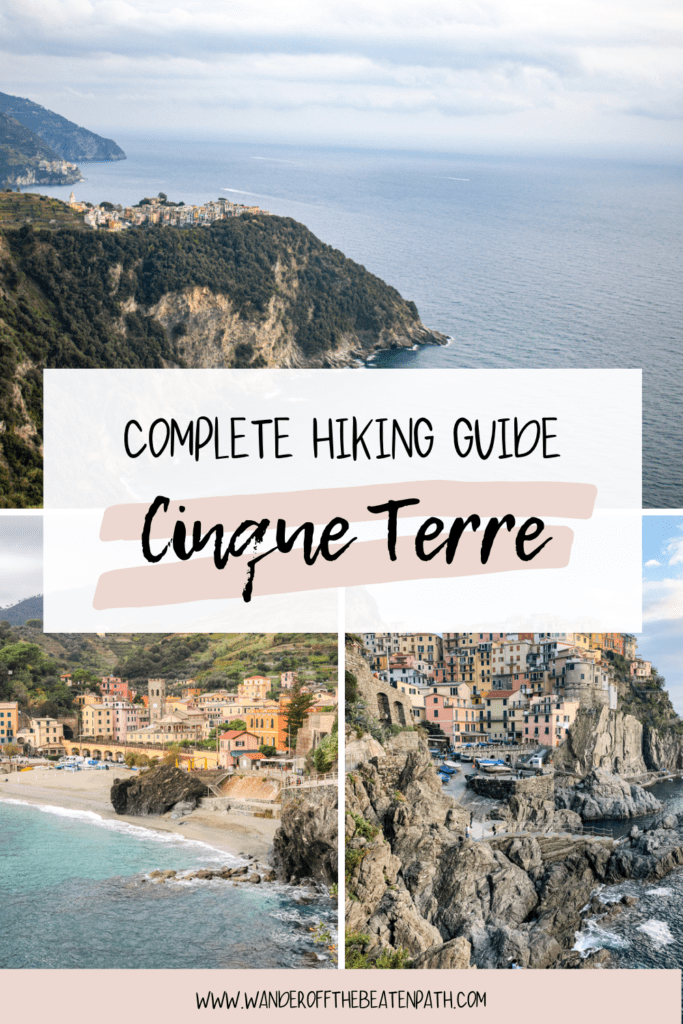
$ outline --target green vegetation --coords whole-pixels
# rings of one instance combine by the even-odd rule
[[[345,942],[345,965],[347,969],[402,969],[409,968],[412,964],[411,956],[402,948],[394,950],[385,947],[375,959],[368,957],[367,951],[375,944],[370,936],[364,933],[352,931],[346,933]]]
[[[327,677],[332,686],[336,681],[337,640],[335,634],[174,634],[167,636],[156,634],[48,634],[42,633],[42,620],[32,618],[22,625],[12,625],[7,621],[0,622],[0,700],[18,700],[21,709],[36,714],[56,716],[75,713],[74,697],[85,691],[99,692],[99,684],[103,676],[112,675],[130,680],[133,688],[146,692],[147,678],[166,678],[169,694],[180,695],[186,679],[193,679],[203,691],[218,687],[234,690],[244,677],[255,674],[256,665],[267,665],[272,676],[279,678],[280,671],[297,670],[304,682],[316,673],[307,666],[310,653],[327,658]],[[69,687],[58,677],[71,672],[73,685]],[[201,746],[215,750],[215,734]],[[246,722],[236,722],[237,727],[246,728]]]
[[[284,715],[287,725],[288,745],[294,748],[296,744],[296,735],[307,719],[307,712],[315,703],[315,697],[311,694],[302,692],[302,681],[298,679],[291,691],[291,696]]]
[[[303,360],[319,360],[350,337],[372,346],[384,329],[411,330],[419,320],[414,304],[403,300],[398,292],[317,238],[305,227],[290,218],[248,215],[217,222],[203,230],[147,225],[120,232],[92,231],[64,204],[35,195],[0,192],[0,357],[0,419],[7,425],[0,444],[0,507],[35,507],[41,502],[42,368],[184,366],[187,325],[183,317],[164,327],[154,314],[154,306],[165,295],[201,286],[228,298],[239,319],[260,324],[272,313],[272,300],[277,299],[283,329],[300,351]],[[249,341],[233,347],[230,365],[243,368],[267,365]]]
[[[338,735],[335,730],[332,734],[324,737],[319,745],[313,753],[313,763],[317,773],[324,774],[330,771],[337,760],[338,752]]]
[[[374,839],[381,831],[381,827],[373,825],[360,815],[353,813],[350,816],[353,820],[355,824],[355,830],[353,836],[359,836],[368,840]]]

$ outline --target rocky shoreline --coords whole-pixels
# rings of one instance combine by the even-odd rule
[[[293,885],[307,885],[325,892],[337,882],[338,860],[337,825],[338,791],[336,785],[317,789],[285,793],[280,821],[268,859],[271,863],[264,867],[247,854],[236,854],[252,863],[233,868],[203,869],[181,877],[208,880],[216,878],[256,884],[278,881]],[[209,793],[207,785],[196,777],[173,766],[164,765],[126,779],[115,778],[111,787],[111,803],[118,815],[144,816],[169,814],[183,824],[183,817],[189,817]],[[158,882],[177,877],[177,872],[170,870],[154,872],[149,876]]]
[[[514,791],[497,794],[496,814],[502,814],[507,825],[524,830],[522,835],[507,834],[477,842],[468,836],[471,811],[442,792],[424,739],[416,732],[404,732],[387,741],[379,752],[376,740],[348,738],[354,770],[347,775],[346,798],[347,894],[346,931],[363,938],[370,963],[387,951],[406,953],[413,968],[608,968],[610,954],[603,949],[585,955],[574,949],[578,935],[588,922],[614,918],[626,904],[604,904],[596,894],[601,887],[631,879],[647,882],[660,879],[683,864],[683,823],[674,815],[660,814],[645,831],[634,825],[628,837],[618,840],[581,834],[584,822],[609,812],[623,819],[655,812],[662,806],[647,791],[598,769],[575,785],[555,790],[552,778],[520,780]]]

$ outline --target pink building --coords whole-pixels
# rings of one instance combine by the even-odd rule
[[[112,722],[113,739],[120,742],[125,742],[128,732],[138,729],[148,722],[148,712],[143,705],[135,705],[125,701],[106,698],[103,702],[113,709]]]
[[[127,681],[123,681],[117,677],[110,676],[108,677],[103,677],[100,686],[101,692],[103,697],[111,697],[121,701],[128,701],[133,697]]]
[[[292,689],[297,679],[297,673],[293,671],[290,671],[281,673],[280,678],[280,684],[282,689]]]
[[[477,742],[484,737],[482,708],[473,706],[469,701],[462,698],[444,696],[440,694],[427,694],[425,698],[425,719],[438,725],[448,738],[452,747],[464,742]]]
[[[219,765],[224,768],[233,767],[236,758],[245,753],[257,751],[259,746],[259,740],[256,735],[244,730],[229,730],[219,736]]]

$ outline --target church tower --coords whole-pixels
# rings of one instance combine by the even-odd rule
[[[150,725],[165,715],[166,684],[164,679],[148,679],[148,689]]]

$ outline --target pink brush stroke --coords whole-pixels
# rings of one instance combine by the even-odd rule
[[[335,562],[325,562],[321,557],[311,566],[305,565],[300,548],[287,555],[275,552],[257,564],[254,582],[254,597],[314,590],[412,580],[435,579],[516,571],[562,568],[568,566],[574,534],[569,527],[551,526],[537,541],[553,538],[531,562],[520,561],[515,550],[516,531],[498,533],[486,566],[481,564],[480,553],[483,531],[462,534],[453,563],[447,566],[443,552],[428,562],[418,560],[413,537],[398,537],[396,547],[397,561],[390,562],[386,540],[356,542]],[[246,581],[248,555],[230,561],[224,570],[217,570],[212,557],[109,571],[100,576],[93,604],[94,609],[143,607],[176,604],[212,599],[240,598]]]
[[[200,520],[204,526],[221,522],[226,530],[234,530],[242,521],[268,519],[274,524],[279,517],[296,526],[305,520],[318,524],[326,523],[334,516],[341,515],[350,522],[374,521],[377,517],[368,512],[367,506],[407,497],[418,497],[421,504],[398,511],[400,517],[435,515],[466,517],[474,512],[483,518],[510,513],[519,516],[536,516],[586,519],[591,517],[598,489],[590,484],[548,482],[461,482],[436,480],[263,494],[172,500],[167,514],[159,512],[152,523],[151,538],[158,539],[170,537],[179,514],[178,505],[185,506],[185,522]],[[139,540],[149,504],[136,503],[111,506],[105,510],[100,532],[101,541]]]

